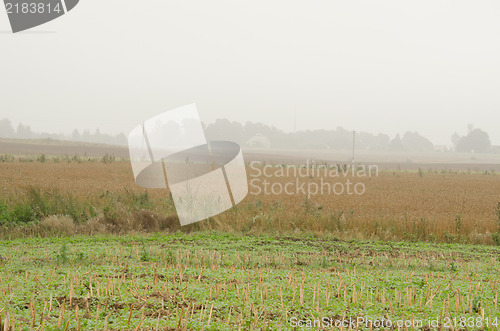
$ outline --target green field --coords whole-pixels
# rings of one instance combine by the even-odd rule
[[[3,330],[164,330],[185,329],[206,330],[293,329],[307,329],[307,324],[323,318],[325,327],[338,325],[345,319],[346,329],[359,318],[365,318],[364,324],[356,324],[359,329],[376,329],[377,323],[392,323],[392,327],[383,329],[397,329],[398,321],[417,326],[409,329],[436,329],[428,324],[439,320],[440,325],[470,330],[497,329],[500,319],[497,300],[500,265],[500,247],[418,243],[390,243],[370,241],[342,241],[333,237],[240,235],[205,232],[179,233],[169,235],[111,236],[19,239],[0,242],[0,312]]]

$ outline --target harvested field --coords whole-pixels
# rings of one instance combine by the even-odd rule
[[[366,330],[398,330],[398,323],[411,323],[409,330],[435,330],[440,327],[464,330],[498,330],[500,311],[498,306],[500,259],[500,251],[497,247],[344,241],[310,236],[247,236],[209,232],[194,234],[78,237],[58,239],[27,239],[0,243],[0,325],[9,330],[45,329],[50,330],[197,330],[318,329],[308,324],[324,318],[324,329],[335,330],[352,328]],[[373,327],[385,320],[384,328]]]
[[[498,204],[500,200],[500,177],[493,172],[464,172],[451,170],[405,171],[380,171],[377,176],[358,177],[348,173],[326,178],[322,173],[312,176],[276,175],[280,167],[269,168],[273,178],[267,178],[260,167],[248,166],[250,192],[246,199],[234,209],[189,228],[203,228],[255,233],[270,232],[274,233],[307,232],[335,234],[341,238],[446,242],[493,244],[492,234],[498,231]],[[121,217],[131,217],[130,213],[145,209],[155,214],[175,217],[175,210],[167,190],[145,190],[135,185],[129,162],[117,162],[105,163],[98,161],[88,162],[58,161],[49,160],[45,162],[0,162],[2,199],[9,205],[30,203],[30,196],[26,192],[34,189],[49,199],[57,192],[61,199],[70,199],[76,203],[86,204],[95,209],[95,215],[101,215],[106,207]],[[365,188],[364,194],[310,194],[295,190],[291,195],[273,191],[269,185],[266,193],[263,183],[266,179],[278,188],[290,183],[297,187],[297,180],[306,187],[320,187],[324,183],[345,185],[347,181],[363,184]],[[142,194],[147,194],[147,201],[142,205],[131,202]]]

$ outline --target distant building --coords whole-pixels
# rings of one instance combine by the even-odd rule
[[[434,151],[437,152],[448,152],[449,150],[447,146],[445,145],[435,145],[434,147]]]
[[[267,137],[260,133],[258,133],[252,137],[248,140],[247,140],[246,144],[248,147],[259,148],[270,148],[271,146],[270,140]]]

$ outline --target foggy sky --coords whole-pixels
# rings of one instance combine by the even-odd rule
[[[493,144],[500,145],[500,62],[500,3],[495,1],[410,1],[256,0],[197,0],[170,1],[81,0],[79,5],[63,17],[24,33],[12,35],[5,10],[0,11],[0,117],[31,125],[33,130],[70,133],[74,128],[127,133],[140,122],[166,110],[195,102],[204,121],[211,122],[220,117],[240,122],[253,121],[274,125],[288,132],[292,131],[295,111],[297,115],[297,129],[333,129],[339,126],[352,130],[391,134],[418,131],[436,144],[451,145],[450,137],[455,131],[466,135],[468,122],[488,132]]]

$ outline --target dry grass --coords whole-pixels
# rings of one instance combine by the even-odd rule
[[[309,199],[303,195],[250,195],[235,208],[209,220],[183,228],[183,231],[210,229],[250,233],[269,232],[273,233],[310,232],[317,234],[333,234],[341,238],[479,243],[493,244],[491,233],[498,232],[496,209],[500,198],[500,176],[490,173],[477,173],[450,171],[431,171],[415,172],[383,171],[378,177],[364,178],[329,178],[324,180],[342,182],[348,179],[366,184],[365,195],[314,195]],[[18,162],[0,163],[0,197],[11,205],[27,199],[27,192],[32,186],[41,192],[58,192],[60,199],[70,199],[92,206],[95,210],[95,215],[86,219],[85,224],[70,225],[67,218],[59,217],[57,222],[48,215],[36,228],[25,229],[26,234],[38,231],[49,233],[90,233],[101,232],[122,233],[132,231],[150,231],[177,230],[175,212],[167,190],[144,190],[135,185],[129,162],[104,163],[100,162],[55,162],[44,162],[22,163]],[[295,181],[295,177],[269,179],[274,183]],[[307,183],[319,183],[321,177],[299,178]],[[147,205],[137,200],[145,191],[148,195]],[[249,168],[249,180],[255,174]]]
[[[273,218],[281,228],[295,227],[292,223],[296,223],[298,229],[304,228],[316,232],[329,231],[348,232],[362,238],[371,237],[390,240],[395,240],[403,238],[416,240],[433,238],[445,240],[445,236],[466,237],[470,240],[485,243],[491,240],[490,233],[498,231],[497,218],[495,214],[497,205],[500,200],[500,177],[492,174],[472,174],[452,172],[428,172],[424,174],[389,171],[380,173],[378,177],[364,178],[346,177],[352,181],[365,183],[367,192],[362,195],[317,195],[307,199],[299,195],[280,197],[274,195],[254,196],[247,200],[247,204],[260,202],[264,206],[262,215],[268,218]],[[320,177],[302,179],[308,183],[316,183],[320,185]],[[289,182],[290,178],[279,178],[271,181]],[[325,179],[332,182],[338,181],[343,182],[345,178]]]

